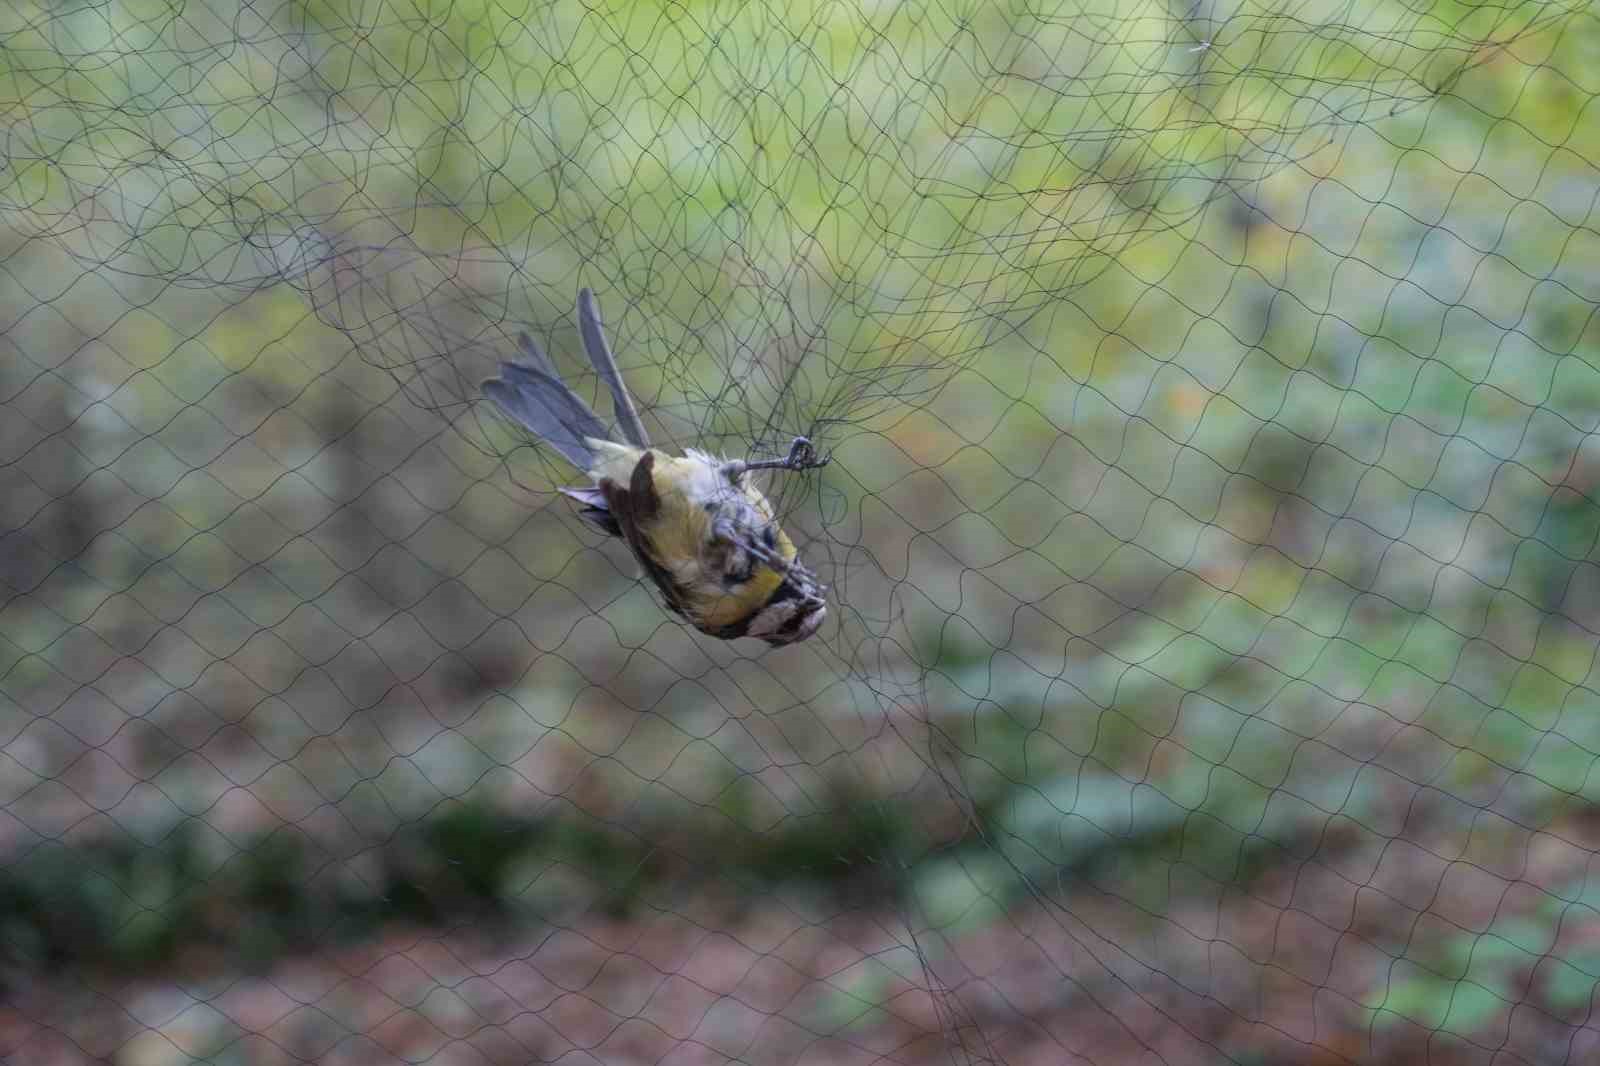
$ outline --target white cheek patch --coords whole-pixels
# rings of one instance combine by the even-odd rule
[[[790,642],[796,642],[804,640],[813,635],[821,626],[827,615],[826,607],[819,607],[811,611],[808,615],[800,624],[795,634],[790,638]]]
[[[752,637],[763,637],[777,632],[797,614],[802,607],[798,601],[785,601],[762,608],[752,619],[746,631],[746,635]]]
[[[826,617],[826,609],[820,606],[808,608],[799,600],[787,600],[765,607],[753,617],[746,631],[745,636],[767,639],[776,637],[776,643],[793,643],[807,639],[819,629]],[[785,626],[793,622],[797,615],[804,615],[792,633],[781,633]]]

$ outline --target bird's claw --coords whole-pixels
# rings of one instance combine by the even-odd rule
[[[736,481],[750,471],[776,469],[798,471],[826,466],[831,460],[831,455],[820,455],[810,440],[802,435],[793,439],[789,453],[785,458],[760,460],[736,460],[724,464],[721,469],[724,476]]]
[[[790,470],[803,470],[826,466],[831,460],[831,455],[820,455],[815,446],[809,439],[803,436],[796,436],[792,442],[790,452],[783,465]]]

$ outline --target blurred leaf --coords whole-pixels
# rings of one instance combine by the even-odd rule
[[[1588,965],[1577,966],[1554,958],[1545,969],[1544,991],[1552,1005],[1565,1013],[1578,1013],[1585,1016],[1592,998],[1598,971],[1584,972],[1591,966],[1600,966],[1600,954],[1593,954],[1587,961]]]
[[[950,935],[982,927],[1002,917],[1008,901],[1014,897],[1019,888],[1018,872],[997,855],[975,852],[936,860],[921,865],[914,873],[909,895],[929,926]]]
[[[1448,1011],[1441,1028],[1463,1035],[1470,1035],[1483,1027],[1492,1019],[1502,1014],[1510,1008],[1511,1004],[1492,991],[1470,981],[1460,981],[1453,986]]]

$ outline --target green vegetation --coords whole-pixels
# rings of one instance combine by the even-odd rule
[[[507,924],[570,923],[587,913],[627,916],[642,900],[695,887],[722,897],[757,896],[781,884],[808,883],[849,902],[887,901],[896,879],[872,868],[893,846],[883,821],[850,807],[827,819],[795,819],[723,850],[710,832],[686,832],[682,824],[624,831],[566,809],[540,817],[518,815],[479,799],[443,803],[433,814],[398,829],[392,838],[349,855],[335,854],[324,841],[292,825],[230,841],[196,821],[184,821],[153,841],[138,842],[121,833],[86,834],[70,843],[44,841],[14,854],[0,871],[0,941],[4,970],[16,982],[68,964],[115,972],[188,963],[270,969],[284,954],[361,940],[385,924],[491,933]],[[697,853],[683,853],[658,842],[665,832],[683,838]]]
[[[1038,1009],[1138,1014],[1174,988],[1228,1017],[1192,1028],[1237,1061],[1269,1061],[1257,1024],[1346,1058],[1412,1062],[1430,1039],[1501,1050],[1518,1020],[1589,1025],[1600,943],[1600,770],[1600,240],[1596,236],[1600,19],[1578,3],[1311,3],[1208,9],[1143,4],[622,2],[119,2],[12,3],[0,19],[0,729],[0,962],[14,991],[47,973],[267,972],[293,958],[407,929],[490,938],[716,908],[731,923],[771,903],[820,928],[842,914],[894,933],[793,1010],[818,1032],[896,1025],[906,987],[979,990],[1055,929],[1031,984],[1065,990]],[[689,637],[553,491],[575,476],[470,406],[478,382],[524,328],[573,369],[572,297],[594,285],[622,361],[662,440],[744,454],[811,434],[835,461],[774,493],[834,596],[831,626],[815,642],[773,654]],[[973,941],[1003,944],[991,971],[956,973]],[[920,1024],[963,1029],[945,999]],[[1567,1055],[1566,1028],[1525,1057]]]

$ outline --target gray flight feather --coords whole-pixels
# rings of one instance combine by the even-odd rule
[[[595,487],[586,488],[563,488],[558,491],[583,505],[579,512],[580,517],[612,536],[623,537],[623,531],[611,511],[603,490]]]
[[[612,393],[616,420],[625,439],[634,446],[643,449],[650,448],[649,440],[632,400],[623,382],[604,334],[596,300],[592,290],[583,287],[579,292],[577,302],[580,331],[591,362]]]
[[[584,438],[609,439],[609,434],[594,412],[562,381],[549,359],[525,333],[519,337],[519,345],[530,363],[505,362],[500,365],[501,377],[484,381],[481,387],[484,394],[536,436],[553,447],[580,469],[587,472],[594,464],[594,455]]]
[[[549,356],[543,351],[529,334],[525,332],[519,332],[517,340],[519,348],[527,358],[529,364],[549,375],[559,377],[558,371]]]
[[[586,438],[610,440],[612,436],[587,404],[565,384],[551,359],[527,333],[518,335],[518,346],[525,361],[501,363],[500,377],[483,382],[481,391],[501,409],[584,471],[592,470],[596,457],[586,442]],[[649,449],[648,437],[621,376],[604,335],[596,300],[591,290],[583,288],[578,295],[579,327],[591,363],[612,394],[616,418],[623,436],[636,447]],[[560,490],[582,505],[579,516],[612,535],[624,536],[624,530],[600,486]]]

